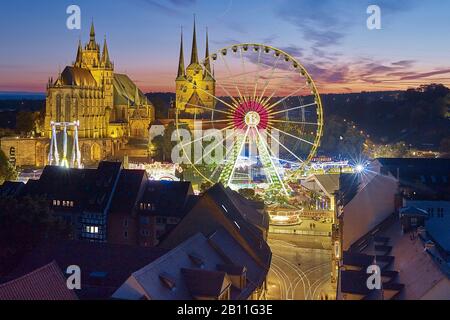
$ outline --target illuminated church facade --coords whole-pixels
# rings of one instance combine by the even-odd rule
[[[50,139],[51,135],[50,121],[59,122],[67,122],[80,121],[79,136],[82,144],[82,139],[113,139],[112,143],[120,145],[126,138],[146,138],[149,125],[154,119],[154,107],[145,96],[127,75],[115,73],[113,63],[110,58],[106,37],[102,50],[96,41],[94,25],[92,24],[90,32],[90,40],[84,47],[79,43],[75,62],[71,66],[67,66],[59,75],[56,81],[50,78],[47,89],[45,120],[45,133]],[[96,150],[91,150],[91,160],[100,160],[105,157],[94,155]],[[84,152],[88,151],[86,146]]]
[[[52,135],[51,122],[72,122],[79,121],[78,133],[82,162],[86,164],[93,163],[116,156],[127,144],[131,139],[144,141],[148,140],[148,128],[155,118],[155,112],[154,107],[143,93],[127,75],[114,72],[114,64],[111,60],[106,39],[102,49],[96,41],[95,29],[92,23],[89,42],[84,46],[79,42],[75,61],[72,65],[66,66],[56,79],[50,78],[47,84],[45,115],[43,126],[40,131],[42,136],[33,138],[4,138],[1,142],[1,149],[19,166],[42,167],[48,163],[48,155],[50,148],[50,140]],[[69,129],[69,140],[73,134],[73,130]]]
[[[216,102],[214,98],[216,82],[214,78],[214,72],[211,68],[211,64],[209,60],[209,48],[208,33],[206,33],[206,45],[204,67],[200,63],[197,46],[196,27],[194,20],[193,36],[190,63],[185,69],[184,49],[183,42],[183,34],[181,34],[181,38],[179,59],[178,70],[176,80],[176,110],[181,113],[185,113],[189,114],[198,113],[215,107]]]

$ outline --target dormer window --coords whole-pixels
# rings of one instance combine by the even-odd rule
[[[194,252],[193,252],[188,255],[191,261],[199,268],[203,268],[204,266],[204,258],[200,255]]]
[[[172,291],[176,289],[176,282],[174,278],[167,273],[165,272],[164,272],[159,275],[159,278],[163,285],[167,288]]]

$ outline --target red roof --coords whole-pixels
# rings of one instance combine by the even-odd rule
[[[73,291],[68,289],[66,283],[66,279],[55,261],[19,278],[0,285],[0,300],[79,300]]]

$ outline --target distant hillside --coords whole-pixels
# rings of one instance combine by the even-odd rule
[[[40,93],[20,92],[0,92],[0,100],[41,100],[45,99],[45,93]]]
[[[450,102],[450,89],[442,85],[434,84],[404,91],[374,92],[368,92],[345,94],[330,94],[322,95],[325,121],[324,135],[319,153],[330,155],[349,155],[354,156],[360,154],[367,137],[374,143],[378,145],[404,143],[418,149],[429,149],[450,152],[450,119],[448,118]],[[0,93],[0,122],[0,127],[9,128],[13,127],[16,111],[36,111],[43,110],[45,106],[45,96],[38,94],[16,93]],[[168,117],[168,112],[171,102],[175,100],[175,94],[170,92],[164,93],[151,93],[145,94],[155,107],[156,117],[160,119]],[[295,96],[287,100],[287,106],[296,106],[299,102]]]
[[[152,103],[155,107],[155,113],[156,118],[161,119],[167,118],[168,116],[168,111],[170,107],[171,101],[175,101],[175,93],[167,92],[165,93],[147,93],[146,95],[147,97]]]

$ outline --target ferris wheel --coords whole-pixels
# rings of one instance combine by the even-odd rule
[[[323,130],[323,115],[321,99],[315,84],[308,72],[294,57],[280,49],[261,44],[245,43],[226,47],[210,55],[204,60],[194,76],[188,76],[185,90],[196,90],[196,95],[188,100],[176,102],[191,107],[189,111],[176,111],[176,123],[180,140],[184,140],[180,131],[190,125],[192,131],[199,131],[191,123],[200,123],[202,132],[199,138],[195,138],[181,144],[188,163],[186,167],[202,179],[211,183],[219,182],[234,189],[251,188],[261,188],[285,195],[290,194],[289,181],[297,177],[317,153]],[[193,156],[195,149],[200,151],[201,156]],[[208,78],[209,82],[198,80]],[[213,92],[209,86],[214,86]]]

